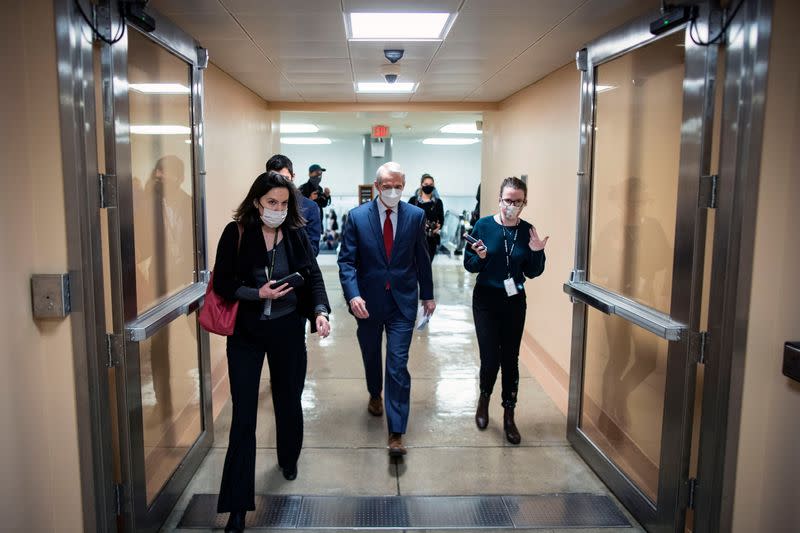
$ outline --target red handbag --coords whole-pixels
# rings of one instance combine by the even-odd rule
[[[227,301],[217,294],[213,289],[213,270],[206,290],[204,302],[199,314],[199,321],[202,328],[211,333],[223,336],[229,336],[233,334],[239,305],[239,300],[231,302]],[[242,234],[243,230],[241,225],[238,225],[239,233],[239,239],[237,247],[237,254],[241,243]]]

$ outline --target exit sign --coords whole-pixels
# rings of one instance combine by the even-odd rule
[[[372,127],[372,138],[385,138],[389,136],[389,127],[385,125],[377,125]]]

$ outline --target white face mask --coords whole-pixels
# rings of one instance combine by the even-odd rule
[[[394,189],[384,190],[380,191],[380,196],[383,202],[387,207],[392,208],[396,207],[399,204],[402,194],[401,190]]]
[[[261,219],[265,225],[269,227],[274,229],[279,227],[285,220],[288,214],[288,210],[278,211],[267,209],[263,209]]]
[[[515,206],[507,206],[501,202],[500,207],[503,213],[504,217],[509,220],[515,220],[518,216],[522,209],[522,206],[519,207]]]

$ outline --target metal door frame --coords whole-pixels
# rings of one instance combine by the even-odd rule
[[[568,421],[568,440],[647,530],[683,530],[689,491],[688,477],[694,402],[696,367],[700,335],[698,329],[702,296],[706,211],[697,204],[702,189],[700,177],[709,173],[717,50],[715,46],[703,47],[695,45],[689,37],[686,24],[657,36],[650,34],[649,24],[661,14],[656,10],[590,43],[578,53],[577,60],[581,75],[580,134],[578,202],[575,269],[564,288],[574,302]],[[677,32],[685,34],[685,65],[678,194],[670,316],[603,289],[586,281],[589,254],[593,143],[595,116],[594,70],[597,66]],[[668,351],[657,502],[653,502],[580,430],[587,304],[609,314],[615,314],[671,342]],[[709,17],[713,1],[696,2],[698,8],[697,29],[704,38],[708,35]]]
[[[191,73],[191,111],[193,158],[192,164],[195,259],[195,282],[141,314],[137,308],[133,199],[127,70],[128,64],[128,32],[139,30],[128,24],[125,35],[114,45],[103,44],[101,57],[103,85],[106,174],[111,177],[109,194],[117,200],[108,208],[111,285],[114,332],[108,336],[117,372],[117,410],[122,471],[121,506],[126,530],[154,530],[160,527],[190,481],[213,442],[213,418],[211,404],[210,349],[208,334],[197,325],[199,358],[202,431],[192,447],[153,502],[147,506],[141,402],[139,344],[176,319],[198,309],[202,303],[207,283],[206,267],[207,261],[204,182],[203,71],[207,66],[208,53],[193,38],[157,12],[147,9],[156,21],[156,31],[139,33],[185,62]],[[116,2],[111,2],[111,16],[105,20],[109,36],[119,19]]]

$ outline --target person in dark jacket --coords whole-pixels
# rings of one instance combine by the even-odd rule
[[[304,227],[315,255],[318,255],[322,232],[322,223],[320,217],[320,211],[318,205],[313,201],[300,194],[298,190],[298,198],[300,206],[300,212],[306,223]],[[274,171],[294,182],[295,175],[293,169],[293,163],[287,156],[280,154],[275,154],[269,158],[266,164],[266,172]]]
[[[287,480],[295,479],[303,437],[303,416],[301,398],[306,373],[305,320],[310,319],[312,332],[326,338],[330,331],[328,320],[330,308],[322,275],[303,227],[304,223],[298,208],[298,196],[292,182],[276,172],[259,174],[219,240],[214,269],[214,291],[227,301],[239,301],[234,333],[227,339],[227,356],[233,412],[228,449],[224,466],[217,511],[232,513],[225,531],[242,531],[247,510],[255,510],[254,493],[256,445],[256,420],[259,384],[265,353],[269,367],[272,398],[275,412],[278,465]],[[300,273],[304,283],[294,288],[285,283],[277,287],[275,281],[293,273]]]
[[[444,214],[443,203],[436,189],[434,179],[430,174],[423,174],[419,188],[414,196],[409,199],[409,204],[417,206],[425,211],[426,223],[426,236],[430,259],[432,262],[441,242],[440,232],[444,221]]]
[[[480,393],[475,419],[479,429],[487,428],[489,400],[500,369],[502,369],[502,405],[504,409],[504,430],[506,438],[511,444],[520,444],[521,437],[515,424],[514,411],[517,400],[519,380],[519,350],[525,322],[526,307],[525,278],[533,278],[542,274],[545,266],[545,246],[549,238],[540,239],[535,227],[519,217],[527,201],[527,185],[515,176],[504,180],[500,188],[499,210],[497,214],[478,219],[471,233],[478,242],[465,248],[464,265],[467,271],[478,274],[473,293],[473,313],[480,354]]]

